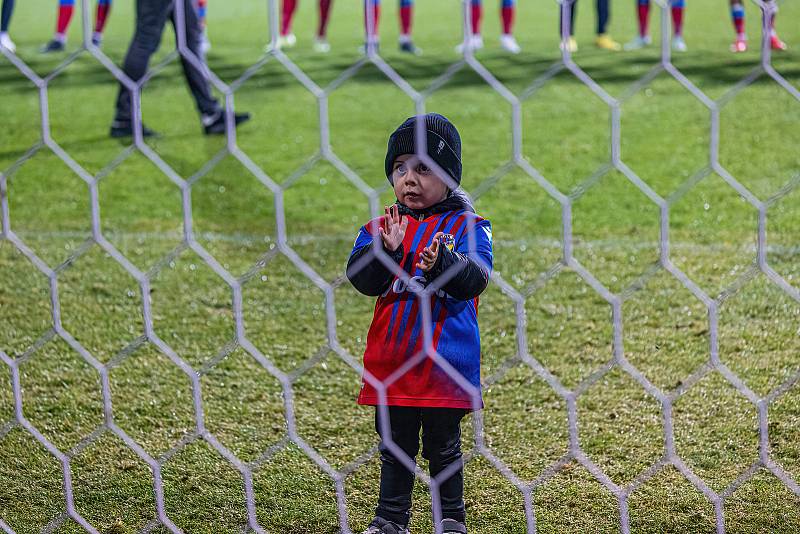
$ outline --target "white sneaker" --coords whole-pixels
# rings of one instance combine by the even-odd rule
[[[318,53],[326,53],[330,52],[331,46],[325,38],[317,37],[313,43],[313,50]]]
[[[211,44],[206,31],[203,31],[200,42],[200,50],[201,54],[205,56],[211,48]]]
[[[16,49],[15,43],[11,39],[7,32],[0,32],[0,48],[4,48],[12,53],[15,53]]]
[[[637,50],[648,46],[653,43],[650,35],[643,36],[645,37],[639,36],[635,37],[634,39],[624,45],[624,49],[629,51],[633,50]]]
[[[678,35],[675,35],[672,40],[672,50],[679,52],[687,52],[688,48],[682,36]]]
[[[520,53],[521,49],[519,45],[513,35],[509,34],[501,34],[499,39],[501,47],[505,50],[512,54],[516,54]]]
[[[571,53],[576,53],[578,50],[578,45],[576,39],[571,36],[565,41],[567,42],[561,41],[559,44],[559,49],[563,51],[566,49]]]
[[[474,51],[478,50],[483,48],[484,44],[481,34],[473,34],[470,39],[465,39],[465,41],[458,45],[455,49],[458,54],[463,54],[465,47]]]
[[[279,36],[277,40],[277,44],[278,48],[290,48],[296,45],[296,36],[292,33],[283,36]]]

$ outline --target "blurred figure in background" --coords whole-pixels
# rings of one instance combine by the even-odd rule
[[[422,50],[414,45],[411,35],[411,30],[413,15],[413,0],[399,0],[399,18],[400,24],[399,47],[400,51],[414,55],[422,55]],[[367,44],[372,44],[377,46],[379,42],[379,34],[378,30],[380,15],[380,0],[365,0],[365,18],[364,22],[367,35]],[[368,16],[370,12],[373,20],[373,25],[370,30]]]
[[[731,51],[735,53],[745,52],[747,49],[747,39],[745,31],[745,15],[744,6],[741,0],[730,0],[731,16],[736,36],[734,42],[731,46]],[[770,45],[772,50],[778,50],[782,51],[787,49],[787,45],[779,38],[775,29],[775,16],[774,11],[769,20],[770,36]],[[770,3],[773,0],[765,0]],[[777,5],[773,8],[777,11]]]
[[[200,48],[203,55],[207,54],[211,47],[211,44],[208,36],[206,18],[207,0],[196,0],[196,7],[199,25],[202,31],[201,38],[201,44]]]
[[[167,19],[171,20],[178,39],[175,5],[175,1],[182,1],[184,6],[186,44],[191,52],[204,63],[204,57],[200,49],[201,37],[201,30],[197,15],[191,0],[136,0],[136,22],[134,35],[123,64],[123,72],[136,83],[146,74],[150,57],[158,49]],[[217,100],[212,96],[210,84],[201,72],[181,54],[181,60],[185,77],[200,113],[205,134],[225,134],[225,115]],[[119,138],[132,136],[133,130],[131,92],[121,83],[116,105],[115,117],[110,130],[111,137]],[[235,114],[235,125],[249,120],[250,114]],[[145,137],[152,136],[156,133],[142,125],[142,132]]]
[[[634,50],[649,46],[652,42],[648,27],[650,8],[650,0],[637,0],[637,6],[639,34],[631,41],[625,45],[625,50]],[[685,4],[683,0],[670,0],[673,27],[672,50],[680,52],[686,52],[687,46],[682,35],[683,17]]]
[[[0,15],[0,48],[3,48],[13,53],[17,50],[8,33],[8,29],[11,17],[14,7],[14,0],[3,0]]]
[[[501,47],[505,50],[513,54],[519,53],[521,49],[513,35],[513,27],[516,7],[515,0],[500,0],[500,10],[502,26],[502,32],[499,39]],[[482,16],[482,0],[470,0],[470,16],[472,35],[468,42],[466,38],[464,42],[456,47],[457,53],[463,53],[464,47],[466,46],[473,50],[481,49],[484,45],[480,28]]]
[[[291,29],[297,6],[298,0],[283,0],[282,5],[279,37],[277,43],[278,48],[290,48],[296,44],[296,37]],[[313,47],[316,52],[325,53],[330,52],[330,46],[327,40],[327,28],[329,20],[332,0],[318,0],[319,17],[319,21]]]
[[[595,45],[599,48],[612,51],[618,51],[622,49],[621,45],[610,37],[607,32],[607,27],[610,16],[609,0],[596,0],[596,6],[597,28],[595,41]],[[569,20],[569,28],[566,46],[571,53],[577,52],[578,46],[574,37],[575,21],[575,16],[577,4],[577,0],[573,0],[572,2],[568,2]],[[563,7],[559,4],[559,33],[563,33]],[[562,41],[561,48],[564,47],[562,34]]]
[[[59,0],[58,9],[58,13],[55,33],[52,39],[42,47],[41,52],[46,53],[57,52],[64,51],[67,39],[66,35],[74,12],[74,4],[75,0]],[[102,41],[102,35],[111,6],[112,0],[97,0],[94,31],[92,37],[92,43],[96,46],[100,46]]]

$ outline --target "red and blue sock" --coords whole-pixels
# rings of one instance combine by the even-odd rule
[[[104,29],[111,6],[113,0],[99,0],[96,7],[95,28],[94,27],[95,37],[101,35]],[[199,1],[205,2],[205,0],[201,0]]]
[[[671,5],[671,11],[673,26],[673,31],[674,35],[678,36],[682,36],[683,17],[685,4],[684,0],[672,0]]]
[[[401,36],[410,37],[413,9],[413,0],[400,0],[399,11],[401,30]]]
[[[56,28],[56,32],[55,39],[64,42],[66,39],[66,35],[74,10],[74,0],[59,0],[59,7]]]
[[[501,14],[503,33],[506,34],[511,34],[512,32],[515,12],[515,0],[501,0]]]

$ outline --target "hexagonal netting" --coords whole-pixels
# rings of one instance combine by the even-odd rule
[[[516,355],[484,380],[483,388],[490,388],[520,362],[546,383],[566,410],[568,450],[533,480],[523,480],[485,441],[483,413],[474,413],[474,448],[465,459],[483,456],[523,495],[526,532],[537,532],[537,511],[534,492],[571,463],[581,464],[616,499],[621,532],[630,532],[629,500],[636,491],[666,467],[672,466],[713,505],[717,532],[726,532],[725,500],[760,471],[768,470],[796,495],[800,495],[799,483],[770,455],[769,406],[790,390],[800,378],[798,371],[764,394],[757,393],[720,358],[719,306],[753,277],[763,274],[777,292],[800,303],[800,291],[771,267],[767,257],[766,211],[800,186],[798,177],[764,201],[756,196],[720,164],[720,114],[724,106],[762,75],[770,78],[798,101],[800,92],[772,67],[767,22],[776,7],[774,3],[754,0],[764,16],[760,66],[717,100],[709,97],[672,64],[669,42],[669,3],[660,0],[662,35],[660,62],[620,98],[614,98],[574,62],[567,46],[562,47],[562,58],[535,81],[524,95],[515,95],[478,60],[469,46],[464,47],[462,60],[448,68],[424,92],[417,91],[381,57],[378,48],[368,43],[364,56],[326,87],[320,87],[277,46],[277,0],[268,0],[271,44],[263,59],[232,83],[225,83],[187,48],[183,19],[184,2],[176,2],[178,55],[196,66],[225,98],[227,143],[222,151],[192,178],[184,178],[143,140],[141,114],[141,92],[151,75],[136,83],[91,42],[88,22],[89,0],[80,0],[85,21],[81,54],[89,54],[132,92],[134,128],[133,145],[97,175],[92,175],[52,138],[48,116],[50,84],[74,57],[43,78],[17,56],[2,48],[3,55],[38,88],[42,137],[20,160],[0,174],[1,238],[23,254],[45,278],[50,307],[50,328],[16,359],[0,349],[0,357],[10,371],[14,418],[0,422],[0,440],[19,426],[43,446],[60,464],[65,500],[64,512],[44,528],[45,533],[55,531],[70,518],[91,533],[97,531],[77,510],[73,494],[74,458],[109,432],[144,462],[151,472],[156,514],[144,530],[181,531],[165,508],[164,463],[200,441],[224,457],[243,479],[248,529],[265,533],[256,514],[253,478],[260,465],[293,443],[325,472],[335,484],[340,529],[350,533],[344,480],[376,453],[374,448],[338,470],[297,432],[295,385],[313,366],[332,353],[358,374],[364,372],[360,362],[339,343],[334,295],[344,276],[330,284],[294,250],[288,240],[284,204],[286,189],[320,160],[328,162],[367,198],[373,217],[378,216],[381,191],[369,185],[332,150],[328,103],[331,93],[371,63],[413,101],[417,113],[426,113],[426,100],[464,68],[472,70],[511,107],[512,160],[505,167],[523,172],[557,204],[561,221],[560,259],[528,289],[521,291],[494,272],[490,282],[513,302],[508,311],[516,336]],[[668,197],[660,195],[631,169],[621,157],[621,105],[659,75],[665,73],[708,110],[710,123],[707,165]],[[557,75],[571,74],[606,105],[610,115],[610,162],[567,196],[522,155],[522,103]],[[757,213],[756,261],[715,298],[673,262],[669,230],[671,210],[701,179],[714,172]],[[233,114],[236,92],[268,59],[277,61],[315,97],[318,107],[319,151],[283,184],[277,183],[238,146]],[[621,292],[615,292],[574,255],[573,207],[600,177],[611,170],[622,174],[630,187],[637,188],[658,218],[658,260]],[[276,242],[243,276],[236,277],[200,242],[194,228],[191,195],[197,182],[227,155],[235,159],[274,196]],[[758,454],[754,462],[720,492],[711,488],[676,451],[675,405],[707,376],[717,372],[757,410]],[[138,267],[109,240],[102,229],[99,182],[136,150],[180,189],[182,234],[179,245],[146,272]],[[695,298],[708,319],[707,355],[670,391],[650,380],[628,357],[623,347],[623,308],[653,277],[663,277]],[[529,346],[526,302],[567,268],[611,308],[612,353],[592,372],[568,387]],[[10,209],[8,181],[15,169],[41,151],[50,151],[86,184],[90,195],[91,237],[62,263],[53,268],[16,233]],[[245,326],[244,284],[281,255],[324,296],[324,346],[310,359],[290,372],[273,362],[253,343]],[[185,251],[223,280],[230,291],[236,337],[207,362],[189,362],[155,330],[151,296],[158,273]],[[616,483],[583,449],[578,430],[579,406],[585,393],[616,373],[621,383],[633,384],[658,413],[664,452],[626,485]],[[92,247],[97,246],[136,282],[143,334],[104,362],[65,326],[61,303],[63,276]],[[21,368],[40,348],[56,338],[62,340],[101,377],[102,419],[80,442],[67,448],[50,440],[24,414],[23,406],[31,400],[23,395]],[[237,354],[265,370],[282,400],[287,436],[249,462],[239,458],[206,424],[207,403],[201,393],[224,360]],[[153,358],[167,358],[184,377],[186,395],[181,403],[194,429],[169,450],[156,456],[118,424],[114,414],[124,408],[112,403],[112,374],[146,344],[155,347]],[[392,382],[420,362],[430,357],[478,402],[479,393],[432,350],[430,320],[422,320],[426,347],[387,380]],[[431,317],[431,299],[441,282],[425,287],[417,284],[377,246],[375,256],[420,298],[422,317]],[[431,478],[405,457],[406,463],[435,495],[439,484],[452,470]],[[470,37],[469,0],[463,0],[463,35]],[[366,376],[381,393],[389,385]],[[433,518],[442,517],[437,500],[433,499]],[[423,152],[417,156],[434,168],[436,164]],[[422,142],[426,133],[419,122],[416,135]],[[7,532],[15,531],[0,518],[0,527]],[[477,191],[488,191],[492,180],[479,186]],[[404,455],[394,444],[388,444],[400,456]],[[559,7],[567,14],[569,1]],[[375,23],[367,10],[368,26]]]

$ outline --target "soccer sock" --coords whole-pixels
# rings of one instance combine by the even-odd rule
[[[401,27],[401,36],[410,36],[412,18],[413,0],[400,0],[400,6],[399,11]]]
[[[7,33],[11,17],[14,7],[14,0],[3,0],[2,5],[2,11],[0,15],[0,33]]]
[[[648,35],[648,20],[650,8],[650,4],[649,0],[638,0],[638,15],[639,33],[640,37],[644,37]]]
[[[609,18],[609,0],[597,0],[596,4],[597,20],[597,34],[600,35],[605,34]]]
[[[74,8],[74,0],[60,0],[59,5],[59,10],[58,14],[55,38],[62,42],[66,40],[66,33],[72,17]]]
[[[330,9],[332,0],[319,0],[319,24],[317,32],[317,38],[325,38],[327,31],[328,21],[329,23]]]
[[[683,17],[684,9],[684,4],[683,0],[673,0],[672,4],[671,11],[673,26],[673,32],[675,36],[681,36],[682,34]]]
[[[283,5],[281,22],[280,35],[285,36],[291,33],[291,27],[292,21],[296,8],[297,0],[283,0]]]
[[[111,0],[98,0],[96,8],[95,28],[94,29],[96,35],[101,34],[103,31],[106,23],[107,17],[111,7]]]
[[[198,21],[201,28],[206,29],[206,18],[207,0],[197,0],[197,9]]]
[[[378,36],[378,32],[380,12],[380,0],[365,0],[367,8],[371,10],[373,21],[373,26],[372,33],[369,32],[368,20],[367,15],[369,11],[365,10],[365,19],[364,21],[368,36],[368,40],[373,41],[377,41]]]
[[[472,33],[475,35],[480,35],[481,31],[480,27],[481,23],[482,15],[482,4],[481,0],[472,0],[470,5],[471,9],[471,21]]]
[[[501,7],[501,13],[503,33],[506,34],[511,34],[512,32],[515,12],[515,6],[514,0],[502,0]]]
[[[745,22],[744,18],[745,14],[744,7],[742,4],[737,2],[731,5],[731,13],[733,24],[737,37],[743,37],[745,32]]]

